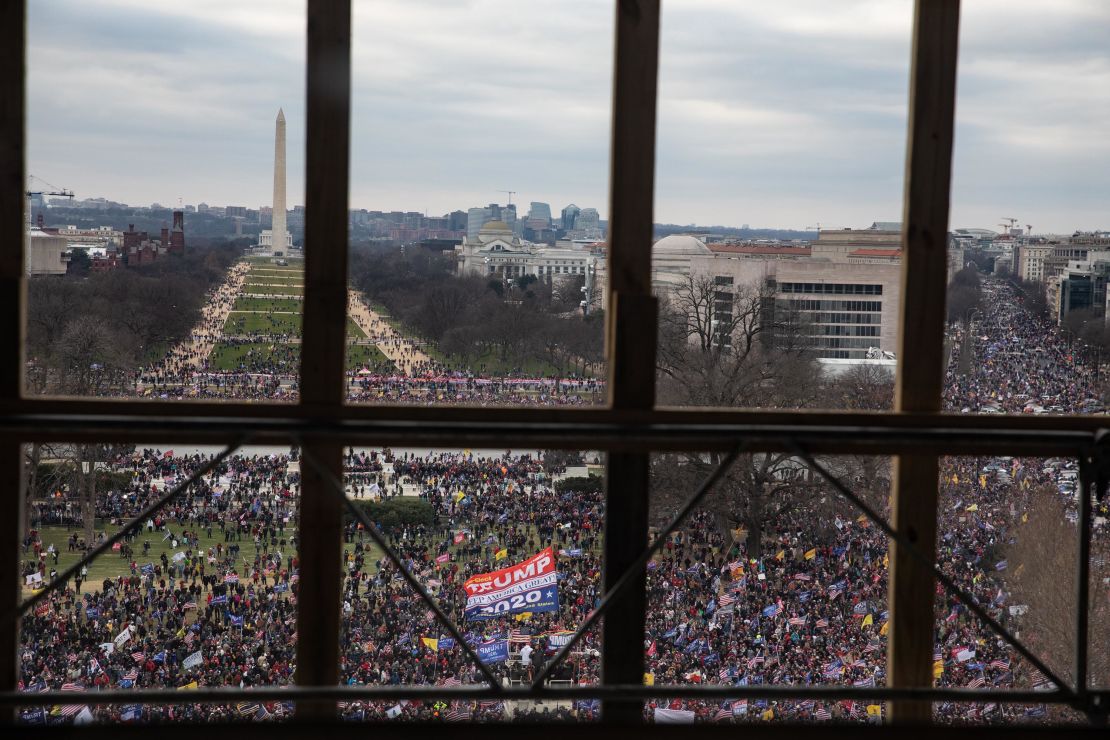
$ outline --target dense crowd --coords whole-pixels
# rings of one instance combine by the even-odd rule
[[[297,468],[288,456],[232,457],[158,517],[125,538],[121,575],[98,583],[69,583],[23,622],[20,669],[22,689],[288,685],[295,655]],[[817,505],[804,497],[767,523],[757,552],[706,509],[689,518],[649,565],[645,657],[648,682],[660,684],[883,686],[886,680],[888,547],[885,535],[845,502]],[[485,457],[467,451],[421,455],[351,451],[345,458],[348,494],[359,500],[417,495],[432,507],[432,523],[397,525],[387,533],[400,556],[475,647],[505,642],[509,649],[489,667],[506,686],[524,684],[598,605],[604,496],[595,489],[568,490],[552,479],[537,456],[513,454]],[[939,565],[999,621],[1016,631],[1022,629],[1022,607],[1012,602],[1006,555],[1033,496],[1056,490],[1071,522],[1076,520],[1073,461],[960,457],[942,460],[938,553]],[[340,675],[344,685],[409,684],[446,686],[482,684],[482,675],[354,520],[345,530]],[[1043,320],[1028,313],[1008,285],[987,282],[988,308],[970,327],[975,362],[961,371],[962,328],[957,328],[945,397],[951,409],[1021,411],[1031,405],[1076,410],[1095,394],[1091,373]],[[940,687],[1046,689],[1048,682],[951,596],[938,590],[934,674]],[[469,577],[523,560],[548,547],[557,553],[559,606],[556,611],[464,622],[462,583]],[[645,716],[711,722],[796,721],[878,721],[883,709],[860,701],[700,701],[646,702]],[[493,720],[595,719],[597,702],[367,702],[340,704],[345,719]],[[114,461],[111,468],[133,475],[127,490],[106,493],[98,513],[111,520],[125,520],[203,459],[142,450]],[[244,702],[234,707],[182,704],[174,707],[66,706],[22,712],[26,721],[67,721],[86,710],[95,720],[268,718],[288,713],[286,702]],[[939,703],[934,710],[939,721],[1031,721],[1063,715],[1044,705]],[[552,678],[565,684],[593,684],[599,680],[598,634],[589,634]],[[426,379],[425,393],[484,393],[483,381]],[[24,575],[45,574],[47,552],[35,531],[27,539]],[[146,562],[138,550],[151,538],[172,537],[182,555]],[[1095,532],[1096,578],[1106,575],[1105,505]],[[401,398],[413,379],[378,378]],[[870,486],[882,490],[888,483],[880,465]]]

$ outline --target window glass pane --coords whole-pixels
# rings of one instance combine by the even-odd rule
[[[656,685],[728,685],[746,687],[765,685],[881,687],[885,685],[887,617],[887,538],[880,529],[795,456],[775,454],[742,454],[728,473],[669,538],[649,569],[646,646],[647,682]],[[644,716],[657,722],[680,721],[735,723],[763,721],[876,721],[883,711],[868,701],[778,701],[736,698],[646,702]],[[652,459],[651,521],[656,533],[663,530],[724,455],[655,454]],[[866,456],[827,456],[817,461],[884,517],[889,517],[890,458]]]
[[[256,702],[246,698],[229,705],[188,703],[188,691],[202,687],[292,685],[295,668],[298,524],[299,460],[288,448],[252,447],[239,450],[177,496],[154,516],[138,521],[118,543],[76,571],[65,584],[35,605],[20,623],[19,678],[24,691],[150,688],[182,690],[182,703],[171,705],[101,704],[87,699],[64,705],[20,709],[21,721],[33,724],[205,721],[288,717],[292,711],[290,702]],[[93,444],[26,444],[26,501],[20,564],[24,599],[80,561],[84,554],[128,525],[137,514],[207,464],[222,448],[158,444],[134,445]]]
[[[843,387],[893,380],[900,302],[902,189],[912,14],[910,1],[828,3],[794,0],[785,3],[697,2],[665,5],[662,18],[653,283],[661,300],[657,402],[670,406],[859,408]],[[890,408],[889,392],[867,408]],[[722,283],[732,286],[727,297],[713,295]]]
[[[1074,681],[1078,498],[1078,464],[1074,458],[951,457],[941,459],[938,535],[938,565],[949,577],[1068,684]],[[956,598],[938,589],[934,670],[938,686],[996,691],[1011,689],[1050,691],[1052,682]],[[935,716],[944,722],[1014,722],[1079,721],[1083,716],[1066,707],[1047,704],[1032,705],[968,704],[945,702],[934,705]],[[1100,582],[1106,575],[1104,547],[1100,542],[1092,574],[1098,574],[1099,585],[1092,593],[1093,613],[1105,618],[1105,586]],[[1104,686],[1107,679],[1106,663],[1092,642],[1092,679]]]
[[[536,677],[585,619],[601,597],[601,551],[604,510],[603,477],[596,453],[390,449],[351,447],[345,458],[347,494],[382,530],[389,542],[503,685],[520,688]],[[362,521],[347,516],[344,539],[344,576],[341,635],[341,680],[344,685],[482,686],[486,678],[365,531]],[[347,720],[454,721],[589,721],[597,719],[596,702],[550,701],[443,701],[403,702],[377,701],[343,703],[340,715]],[[599,682],[600,633],[596,627],[572,650],[566,662],[554,668],[547,686],[589,685]]]
[[[347,380],[348,398],[355,402],[388,403],[580,405],[604,401],[604,283],[612,28],[611,5],[577,0],[548,7],[493,0],[462,5],[391,2],[354,5],[350,244],[353,319],[348,335],[352,356]]]
[[[299,364],[299,316],[304,284],[296,267],[303,243],[304,59],[304,1],[170,4],[115,0],[88,3],[48,0],[29,4],[27,148],[28,194],[26,391],[33,395],[108,396],[128,398],[289,400],[295,397]],[[289,235],[274,248],[273,225]]]
[[[976,0],[963,4],[951,210],[952,259],[948,296],[953,387],[946,400],[949,408],[990,413],[1095,413],[1105,410],[1102,364],[1110,335],[1105,328],[1106,274],[1110,267],[1110,239],[1105,208],[1110,148],[1101,134],[1110,102],[1107,85],[1107,53],[1098,30],[1110,21],[1110,8],[1093,0],[1050,5],[1038,3],[1009,4],[990,0]],[[1008,100],[1038,101],[1018,116],[1003,113]],[[998,22],[1005,22],[1006,34],[998,34]]]

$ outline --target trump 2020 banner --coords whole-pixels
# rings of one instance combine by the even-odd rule
[[[556,562],[551,547],[522,562],[499,570],[473,576],[464,583],[467,599],[464,618],[469,621],[484,620],[503,615],[527,612],[545,612],[558,610],[558,596]]]

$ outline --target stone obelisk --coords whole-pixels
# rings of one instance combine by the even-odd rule
[[[274,249],[284,250],[286,246],[286,221],[287,217],[286,204],[286,123],[283,111],[279,108],[276,121],[274,169],[273,205],[272,222],[272,245]]]

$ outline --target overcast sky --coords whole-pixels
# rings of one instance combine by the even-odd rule
[[[655,221],[796,228],[855,226],[900,219],[912,2],[907,0],[665,0],[663,13]],[[289,203],[303,203],[304,89],[304,1],[289,0],[31,0],[30,22],[28,171],[81,197],[103,196],[129,203],[269,205],[272,185],[273,120],[280,105],[288,120]],[[606,213],[613,0],[355,0],[351,203],[353,207],[444,212],[504,200],[510,188],[523,213],[530,200],[549,202],[555,214],[569,202]],[[1001,216],[1012,216],[1042,232],[1110,227],[1110,4],[1102,0],[965,0],[962,29],[952,225],[996,228]]]

